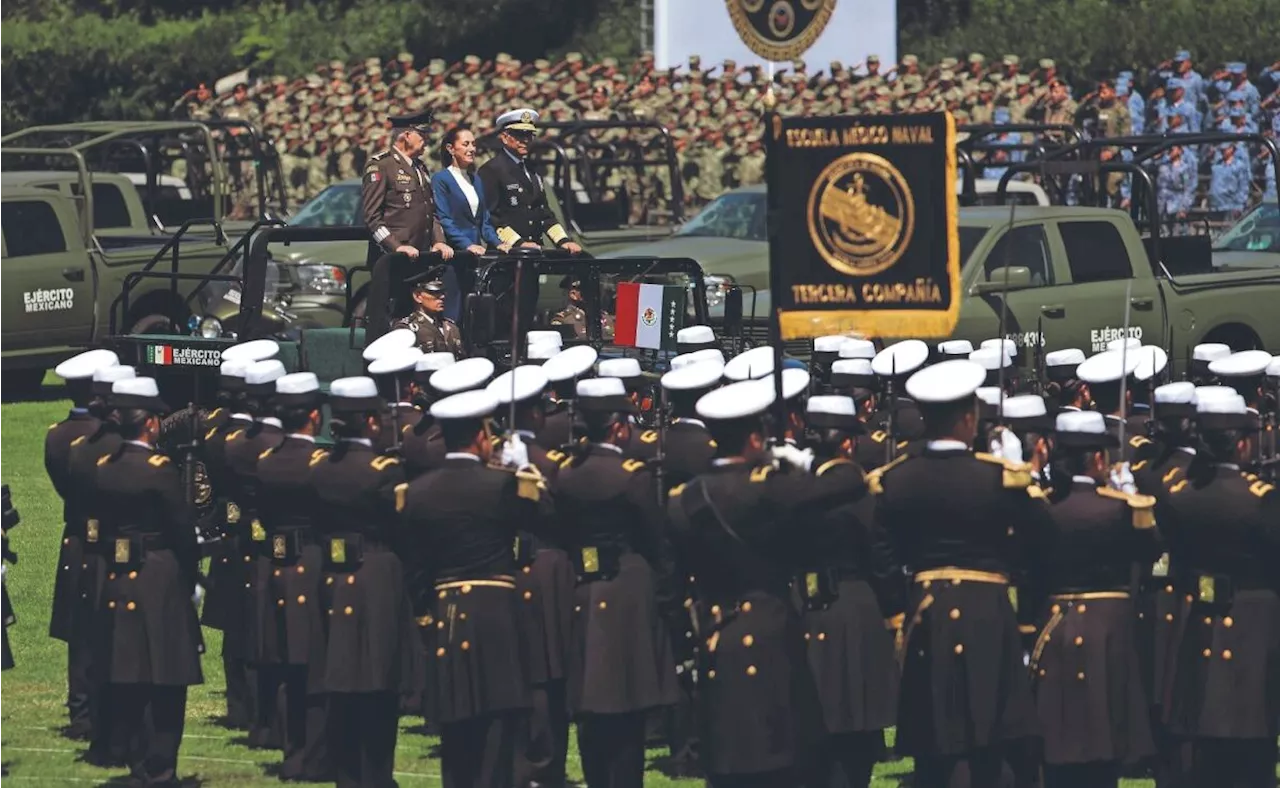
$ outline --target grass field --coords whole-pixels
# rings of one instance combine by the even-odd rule
[[[96,768],[79,761],[85,744],[61,737],[59,730],[65,723],[65,646],[47,636],[55,565],[61,532],[61,504],[43,470],[43,442],[47,426],[64,417],[69,403],[53,400],[0,405],[0,476],[9,484],[23,523],[11,534],[11,543],[21,561],[9,569],[8,587],[18,620],[8,631],[18,667],[0,676],[0,756],[12,785],[44,785],[107,784],[124,773]],[[196,786],[279,786],[271,767],[280,760],[277,752],[251,750],[243,744],[243,733],[222,728],[216,721],[223,711],[219,632],[205,629],[207,653],[203,663],[206,684],[192,688],[188,701],[186,733],[180,756],[180,772]],[[397,750],[396,777],[404,788],[441,785],[439,761],[430,756],[436,741],[410,730],[422,724],[420,719],[405,717]],[[909,784],[910,760],[878,765],[873,785],[879,788]],[[702,785],[699,781],[669,779],[655,768],[646,773],[645,786],[667,788]],[[581,782],[581,769],[575,746],[570,748],[569,775]],[[1151,787],[1151,781],[1124,781],[1125,788]],[[651,750],[651,760],[665,753]]]

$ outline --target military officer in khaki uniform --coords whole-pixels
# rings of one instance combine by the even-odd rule
[[[462,357],[465,353],[457,325],[443,315],[445,287],[441,268],[434,268],[406,280],[412,287],[412,297],[417,306],[413,312],[392,324],[393,329],[407,328],[416,335],[416,346],[425,353],[440,352],[451,352],[456,359]]]

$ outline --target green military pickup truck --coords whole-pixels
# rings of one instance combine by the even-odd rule
[[[181,273],[209,274],[229,251],[225,237],[204,227],[205,235],[181,237],[151,235],[137,190],[125,175],[49,172],[3,172],[0,216],[3,299],[1,347],[5,396],[18,398],[37,390],[46,370],[107,333],[112,305],[121,294],[127,275],[156,266],[170,271],[175,260]],[[140,332],[173,332],[185,327],[189,314],[185,299],[195,282],[179,282],[177,288],[160,279],[142,279],[131,292],[128,312],[119,315],[119,329]]]

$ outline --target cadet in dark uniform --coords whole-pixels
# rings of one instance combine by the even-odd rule
[[[884,463],[886,455],[884,442],[888,436],[887,431],[878,428],[873,435],[869,422],[876,415],[878,405],[877,394],[879,383],[868,358],[842,358],[833,363],[830,381],[831,390],[837,394],[851,397],[855,403],[859,419],[863,424],[863,428],[856,442],[854,459],[857,464],[865,469],[878,467]]]
[[[820,512],[840,499],[822,501],[812,475],[777,470],[766,460],[763,415],[775,396],[772,380],[739,382],[705,395],[696,406],[718,446],[709,471],[672,490],[668,508],[672,540],[685,565],[696,577],[700,617],[698,683],[701,755],[710,786],[754,786],[780,788],[802,784],[823,734],[817,689],[808,665],[801,623],[791,598],[789,581],[814,530],[822,527]]]
[[[258,620],[262,612],[259,606],[271,570],[268,538],[257,507],[257,462],[263,452],[280,444],[284,438],[281,423],[267,402],[274,393],[274,381],[285,374],[283,363],[275,359],[254,362],[246,369],[241,406],[255,417],[253,424],[243,430],[230,432],[225,439],[223,457],[231,490],[240,507],[241,517],[238,527],[239,543],[245,565],[244,590],[236,596],[232,611],[233,619],[224,629],[224,642],[232,640],[248,664],[246,675],[250,685],[252,715],[249,727],[249,746],[258,748],[279,749],[282,742],[276,686],[264,684],[253,658],[257,651]]]
[[[1016,612],[1009,592],[1012,578],[1022,569],[1032,570],[1029,559],[1050,525],[1042,491],[1031,483],[1029,467],[971,451],[977,425],[974,392],[986,379],[986,370],[969,360],[952,360],[916,372],[905,387],[922,412],[928,441],[920,452],[905,455],[868,475],[869,488],[877,497],[875,518],[889,535],[912,580],[903,635],[904,661],[895,751],[915,757],[917,786],[946,786],[967,770],[971,786],[995,786],[1000,779],[1004,759],[1016,760],[1019,771],[1034,768],[1021,760],[1026,737],[1035,736],[1038,726],[1030,685],[1026,676]]]
[[[536,133],[539,114],[532,109],[516,109],[498,116],[496,125],[504,149],[479,168],[478,174],[482,182],[488,208],[500,239],[507,244],[540,247],[544,235],[557,247],[573,253],[582,252],[581,247],[572,240],[556,220],[549,207],[540,174],[533,170],[526,160]]]
[[[905,382],[928,361],[929,347],[919,340],[905,340],[883,348],[872,360],[872,368],[880,382],[879,388],[883,393],[878,402],[878,409],[868,421],[868,435],[884,452],[879,462],[869,463],[864,467],[877,467],[898,457],[909,448],[910,441],[917,440],[923,435],[923,424],[920,409],[915,401],[905,393]]]
[[[400,554],[407,549],[396,521],[397,486],[405,482],[401,461],[374,451],[383,405],[373,380],[364,376],[335,379],[330,387],[331,430],[337,442],[333,451],[312,459],[309,498],[314,504],[312,522],[319,534],[325,563],[323,592],[319,600],[289,600],[304,604],[321,603],[328,622],[328,639],[322,662],[309,668],[320,673],[319,687],[329,698],[331,752],[340,786],[383,788],[394,784],[393,776],[401,695],[421,690],[423,684],[421,644],[414,619],[405,565]]]
[[[420,411],[420,416],[411,429],[403,433],[401,445],[401,455],[405,463],[405,473],[410,480],[427,471],[443,465],[445,451],[440,427],[430,415],[429,408],[437,396],[430,384],[431,377],[438,371],[455,363],[453,355],[446,352],[436,352],[422,355],[415,364],[413,386],[413,401]]]
[[[1076,347],[1045,353],[1044,359],[1046,383],[1044,392],[1054,412],[1065,410],[1082,410],[1088,401],[1087,387],[1076,376],[1078,368],[1086,359],[1084,352]]]
[[[589,345],[579,345],[562,350],[544,363],[543,367],[554,390],[543,426],[537,434],[539,445],[563,448],[575,443],[580,431],[579,419],[575,416],[573,403],[576,398],[576,384],[579,379],[586,376],[597,360],[598,352]]]
[[[364,222],[372,234],[367,263],[372,266],[386,253],[400,253],[406,255],[412,263],[407,268],[397,264],[388,270],[374,269],[367,303],[371,305],[367,335],[371,340],[384,333],[390,317],[382,307],[393,297],[400,298],[399,285],[411,272],[418,270],[417,259],[424,254],[438,254],[444,260],[452,259],[454,251],[448,244],[436,214],[429,173],[419,157],[427,147],[430,113],[390,118],[395,134],[392,147],[369,156],[362,180],[362,211]]]
[[[381,416],[381,427],[375,447],[379,452],[398,450],[406,436],[423,417],[423,413],[413,403],[413,378],[417,361],[425,354],[414,346],[387,353],[369,363],[367,370],[369,376],[375,380],[379,390],[379,395],[387,404]]]
[[[115,381],[136,378],[135,368],[128,366],[100,367],[94,374],[88,410],[98,421],[98,429],[83,440],[75,440],[70,448],[67,466],[68,478],[85,516],[85,545],[78,615],[88,628],[92,663],[106,665],[102,644],[91,635],[103,608],[102,592],[107,573],[108,546],[101,532],[102,512],[97,487],[97,460],[105,455],[115,453],[122,442],[110,402],[111,389]],[[120,727],[111,724],[111,709],[91,700],[92,732],[86,761],[100,767],[126,766],[128,741]],[[102,698],[105,690],[105,678],[102,670],[92,670],[91,698]]]
[[[262,687],[283,689],[283,761],[279,775],[285,780],[325,781],[333,778],[328,738],[327,698],[322,694],[318,667],[323,664],[327,618],[320,603],[322,592],[322,552],[313,522],[313,509],[300,503],[310,496],[311,463],[325,457],[325,451],[316,447],[316,436],[321,424],[322,395],[315,374],[303,372],[277,378],[271,404],[285,434],[279,446],[266,449],[259,457],[257,507],[268,538],[264,541],[269,575],[257,590],[259,619],[255,640],[255,657]]]
[[[525,555],[517,557],[523,564],[515,576],[516,590],[525,605],[519,619],[528,648],[528,669],[532,705],[527,734],[520,743],[523,770],[536,786],[564,786],[570,721],[566,682],[568,676],[575,587],[575,572],[558,534],[522,528],[520,537]],[[543,422],[542,398],[549,381],[543,368],[526,364],[494,379],[486,388],[499,401],[498,417],[508,416],[513,399],[515,419],[507,428],[523,445],[526,458],[512,458],[517,465],[529,464],[537,470],[549,487],[554,485],[561,463],[568,463],[568,456],[557,448],[548,449],[537,442],[536,434]],[[495,439],[495,451],[502,451],[501,441]]]
[[[677,702],[677,681],[664,609],[680,606],[673,589],[673,566],[665,546],[663,520],[651,471],[643,461],[625,458],[622,447],[629,441],[635,407],[618,378],[595,378],[578,382],[578,401],[584,417],[587,447],[564,464],[556,480],[557,511],[577,578],[569,682],[569,704],[576,721],[587,786],[643,786],[646,712]]]
[[[72,409],[65,420],[50,426],[45,438],[44,459],[46,471],[55,490],[63,500],[64,525],[55,581],[49,635],[67,644],[67,671],[69,724],[63,734],[74,739],[88,739],[92,733],[92,653],[89,639],[90,619],[79,615],[86,560],[85,553],[87,540],[97,541],[97,533],[86,533],[89,523],[83,507],[81,491],[74,486],[69,470],[69,459],[73,443],[82,442],[99,430],[99,421],[88,410],[93,376],[98,369],[118,365],[117,354],[107,350],[89,350],[61,363],[54,372],[65,381],[67,393],[72,401]]]
[[[518,525],[542,522],[534,502],[545,493],[545,485],[536,475],[521,479],[509,471],[488,466],[493,450],[488,420],[498,405],[495,397],[486,391],[467,391],[435,402],[430,411],[440,424],[448,452],[444,465],[396,491],[402,526],[413,540],[415,560],[432,579],[437,600],[431,615],[435,641],[425,706],[427,718],[440,725],[443,780],[453,788],[507,788],[520,783],[516,774],[518,732],[530,707],[526,645],[518,618],[528,614],[516,591],[514,545]]]
[[[704,422],[696,416],[696,402],[704,395],[721,384],[724,365],[710,360],[673,369],[662,376],[660,384],[666,391],[669,419],[663,438],[663,482],[667,491],[707,471],[715,454],[715,445]],[[629,448],[629,454],[637,459],[651,460],[657,457],[659,435],[657,429],[640,432]]]
[[[412,297],[417,306],[410,314],[395,321],[392,329],[408,329],[414,333],[417,347],[424,353],[444,351],[452,353],[457,358],[465,357],[465,350],[457,325],[443,315],[445,286],[441,276],[443,269],[438,267],[416,275],[406,280],[412,286]]]
[[[806,421],[817,437],[812,472],[820,483],[855,495],[823,514],[830,525],[820,531],[793,584],[801,600],[809,664],[819,689],[827,734],[817,786],[868,786],[875,760],[884,748],[884,729],[896,723],[898,671],[895,661],[893,636],[885,623],[900,617],[906,600],[902,569],[894,557],[887,535],[878,530],[873,516],[874,498],[867,494],[863,470],[853,460],[856,442],[865,431],[852,397],[821,395],[808,399]]]
[[[105,660],[102,667],[107,685],[105,701],[114,712],[113,723],[129,733],[129,765],[132,779],[143,785],[178,785],[178,752],[182,738],[188,686],[203,683],[200,664],[201,636],[193,599],[198,573],[199,551],[178,472],[171,460],[154,449],[162,417],[169,410],[159,397],[154,379],[136,378],[114,382],[112,398],[123,444],[97,461],[97,496],[102,510],[101,536],[110,548],[108,571],[103,592],[104,607],[97,632]]]
[[[1125,400],[1129,400],[1137,379],[1133,376],[1141,360],[1138,348],[1130,348],[1124,352],[1118,349],[1105,351],[1090,357],[1077,368],[1077,375],[1088,387],[1094,405],[1093,409],[1104,414],[1113,433],[1119,436],[1123,427],[1124,442],[1112,458],[1112,462],[1125,463],[1130,461],[1132,453],[1146,441],[1145,416],[1136,416],[1130,413],[1128,402],[1121,399],[1121,381],[1125,378],[1126,386]]]
[[[1277,757],[1276,739],[1280,729],[1280,599],[1277,595],[1275,567],[1280,559],[1280,495],[1274,485],[1240,469],[1240,463],[1250,459],[1259,420],[1237,393],[1202,389],[1196,394],[1196,424],[1202,447],[1186,476],[1168,484],[1168,505],[1160,523],[1184,594],[1183,616],[1174,642],[1163,706],[1165,719],[1172,734],[1190,739],[1193,746],[1191,784],[1256,788],[1274,786]]]
[[[1130,587],[1131,568],[1135,563],[1149,566],[1161,552],[1155,529],[1155,497],[1119,492],[1108,487],[1110,466],[1106,452],[1119,446],[1100,412],[1061,412],[1056,418],[1052,471],[1053,487],[1048,492],[1053,527],[1042,545],[1043,585],[1047,595],[1029,665],[1043,734],[1045,788],[1116,788],[1122,764],[1136,762],[1155,752],[1149,721],[1150,702],[1142,680],[1144,669],[1139,660],[1138,622]]]

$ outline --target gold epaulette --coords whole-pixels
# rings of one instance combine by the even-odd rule
[[[886,628],[892,630],[901,630],[905,622],[905,613],[899,613],[884,620]]]
[[[262,460],[266,458],[274,452],[274,448],[268,448],[262,452],[258,455],[258,459]]]
[[[640,442],[648,444],[655,443],[658,439],[658,432],[655,430],[646,430],[640,434]]]
[[[1039,499],[1048,499],[1048,492],[1046,491],[1037,484],[1031,484],[1026,487],[1027,494],[1032,498]]]
[[[102,466],[108,463],[111,459],[112,455],[110,454],[105,454],[98,458],[96,465]]]
[[[893,460],[885,465],[875,469],[868,474],[866,478],[869,491],[874,495],[883,494],[883,489],[881,480],[884,473],[908,459],[909,455],[903,454]]]
[[[207,414],[206,419],[209,420],[215,419],[222,411],[222,407],[218,407],[212,411]]]
[[[400,464],[399,458],[390,456],[382,455],[371,459],[370,466],[377,471],[382,471],[388,468]]]
[[[75,438],[70,444],[72,446],[76,446],[86,441],[88,437],[83,435]]]
[[[681,483],[672,489],[668,494],[668,498],[675,497],[679,497],[683,492],[686,486],[686,483]]]
[[[1022,489],[1031,485],[1033,481],[1031,474],[1031,466],[1026,463],[1015,463],[992,454],[981,452],[975,452],[974,457],[982,461],[1003,466],[1003,475],[1002,484],[1005,489]]]
[[[1096,491],[1098,495],[1112,499],[1125,501],[1132,510],[1132,524],[1135,529],[1147,529],[1155,527],[1156,523],[1154,509],[1156,498],[1148,495],[1133,494],[1107,487],[1097,487]]]
[[[772,465],[764,465],[755,468],[750,472],[749,481],[753,483],[765,482],[774,469]]]
[[[219,428],[215,427],[210,429],[209,429],[205,436],[204,440],[207,442],[212,440]]]
[[[52,431],[54,429],[59,426],[59,423],[52,423],[47,429],[48,431]]]
[[[637,471],[645,467],[645,462],[637,459],[627,459],[623,461],[622,466],[625,471],[632,473]]]
[[[171,461],[168,456],[161,454],[152,454],[148,459],[148,463],[154,467],[162,467]]]
[[[1135,435],[1129,439],[1129,445],[1135,449],[1151,443],[1151,442],[1147,437],[1140,435]]]
[[[312,453],[309,463],[309,467],[313,467],[326,458],[330,453],[324,449],[315,449]]]
[[[815,477],[820,477],[828,470],[839,465],[846,464],[853,464],[851,460],[844,458],[838,457],[829,460],[820,465],[815,472]]]
[[[402,482],[394,487],[395,499],[395,509],[397,513],[403,512],[406,507],[408,486],[408,482]]]
[[[547,459],[557,464],[562,463],[567,458],[566,454],[558,450],[553,449],[546,452]]]
[[[541,474],[534,465],[515,471],[515,476],[517,480],[517,493],[519,497],[536,502],[540,500],[543,492],[547,492],[547,487]]]
[[[243,434],[244,434],[244,429],[238,429],[226,436],[226,441],[230,441],[234,440]]]
[[[1249,473],[1241,473],[1242,477],[1249,483],[1249,491],[1257,497],[1261,498],[1267,495],[1271,492],[1276,489],[1275,485],[1259,478],[1257,475]]]

